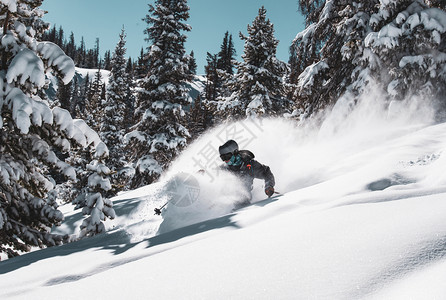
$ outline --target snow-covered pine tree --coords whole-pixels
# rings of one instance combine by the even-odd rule
[[[230,94],[228,86],[229,87],[233,74],[235,50],[232,40],[232,35],[229,35],[229,32],[226,32],[222,43],[220,47],[221,49],[218,54],[207,53],[207,64],[205,67],[205,71],[207,79],[205,97],[206,101],[212,101],[215,105],[215,100],[220,99]]]
[[[355,99],[371,81],[379,83],[393,98],[401,99],[410,94],[422,94],[437,97],[445,94],[445,69],[444,44],[445,23],[444,12],[436,8],[429,8],[429,4],[439,6],[435,1],[410,0],[400,1],[384,1],[373,0],[361,3],[352,0],[340,2],[300,0],[300,9],[307,17],[307,28],[298,34],[291,47],[290,63],[292,67],[291,81],[296,83],[297,88],[294,96],[303,112],[303,116],[307,116],[330,104],[332,104],[345,93],[352,95],[351,99]]]
[[[209,119],[208,111],[206,106],[201,99],[200,95],[198,95],[194,102],[190,115],[189,129],[192,139],[196,138],[205,131],[208,126]]]
[[[133,118],[135,107],[136,96],[135,95],[135,86],[136,88],[135,79],[135,65],[129,56],[126,67],[126,93],[127,97],[125,98],[126,102],[126,110],[127,116],[126,114],[125,119],[129,121],[124,122],[126,131],[136,123]]]
[[[221,78],[219,77],[218,62],[218,56],[212,54],[208,52],[206,60],[207,60],[207,64],[205,67],[206,81],[205,94],[205,98],[209,101],[215,101],[219,95],[219,89],[221,85]]]
[[[73,101],[73,116],[77,118],[86,120],[88,119],[88,115],[89,99],[88,101],[89,96],[90,86],[91,84],[88,72],[84,79],[79,76],[75,76],[75,83],[77,83],[77,88],[75,84],[73,95],[74,96]]]
[[[392,98],[397,99],[405,99],[409,95],[422,95],[442,101],[443,109],[446,109],[446,12],[438,8],[431,8],[422,1],[411,0],[413,1],[390,1],[380,4],[378,13],[372,15],[371,26],[376,30],[367,36],[365,44],[374,60],[380,63],[373,66],[372,73],[382,84]]]
[[[146,74],[148,66],[147,63],[147,58],[143,48],[141,48],[140,54],[135,64],[134,71],[134,75],[135,79],[140,79],[144,78],[147,74],[147,72]]]
[[[104,86],[101,68],[98,68],[96,72],[95,71],[95,76],[89,87],[89,90],[87,94],[87,100],[86,114],[85,119],[88,125],[96,131],[100,131],[100,123],[103,112],[102,102],[104,98],[103,92]]]
[[[337,2],[333,1],[321,1],[299,0],[299,8],[306,18],[306,29],[297,35],[290,48],[290,62],[291,70],[290,81],[297,86],[294,96],[298,106],[302,111],[304,117],[309,115],[335,102],[348,88],[355,81],[355,77],[366,75],[356,67],[367,65],[363,58],[364,44],[364,39],[370,31],[369,21],[372,14],[376,12],[379,0],[373,0],[361,2],[350,0]]]
[[[218,109],[236,118],[250,117],[266,115],[273,115],[279,112],[283,91],[283,78],[286,68],[285,64],[277,59],[276,52],[278,41],[275,37],[273,24],[266,17],[266,9],[262,6],[252,25],[248,25],[248,37],[240,33],[241,39],[245,41],[242,62],[237,64],[238,70],[235,76],[235,90],[231,97],[225,100]]]
[[[187,38],[182,32],[191,30],[190,26],[185,23],[189,16],[189,8],[186,0],[156,0],[154,5],[149,5],[149,13],[145,19],[149,27],[145,31],[148,35],[147,41],[151,43],[147,56],[148,64],[147,75],[140,83],[140,89],[137,100],[136,117],[139,121],[127,136],[131,140],[130,147],[133,151],[136,172],[132,182],[132,187],[136,187],[151,183],[159,177],[162,172],[185,145],[190,135],[183,123],[185,114],[184,107],[192,102],[187,90],[183,83],[190,78],[184,44]]]
[[[191,51],[190,56],[189,54],[189,59],[188,66],[189,70],[192,75],[196,75],[197,73],[197,66],[195,57],[194,52],[195,51]]]
[[[57,80],[57,91],[56,95],[57,101],[60,107],[65,109],[68,110],[73,116],[72,105],[72,84],[71,80],[68,84],[65,85],[62,80],[59,77]]]
[[[83,107],[83,101],[86,99],[82,99],[82,91],[81,87],[79,83],[79,79],[76,75],[72,81],[72,83],[73,89],[72,87],[71,102],[71,109],[72,113],[71,114],[73,118],[76,118],[78,110],[83,110],[82,105]]]
[[[101,139],[108,147],[110,153],[107,165],[111,168],[114,175],[112,176],[114,193],[120,189],[119,186],[125,186],[126,177],[121,172],[123,167],[126,163],[124,149],[124,137],[127,126],[130,106],[128,105],[132,97],[132,92],[129,88],[129,75],[127,72],[127,61],[125,57],[126,49],[126,36],[125,31],[123,28],[119,36],[119,40],[113,53],[111,61],[111,69],[106,94],[106,98],[102,106],[102,114],[100,132]]]
[[[226,32],[220,47],[220,52],[214,55],[208,52],[207,55],[207,64],[205,67],[206,79],[206,87],[203,102],[202,100],[202,105],[206,110],[208,114],[213,115],[212,119],[215,124],[226,120],[228,116],[228,111],[219,110],[219,107],[226,102],[227,97],[231,96],[232,92],[231,90],[234,85],[234,78],[233,71],[235,63],[235,58],[236,52],[232,40],[232,35]]]
[[[86,147],[93,144],[97,156],[101,156],[107,151],[105,146],[101,141],[91,139],[91,129],[81,126],[71,118],[69,112],[58,107],[51,109],[46,101],[37,95],[45,95],[42,91],[46,85],[45,74],[46,70],[53,70],[67,84],[74,75],[74,63],[58,46],[50,42],[38,42],[41,35],[49,26],[41,20],[44,14],[40,7],[42,0],[0,1],[0,16],[2,20],[0,54],[1,58],[0,81],[0,226],[0,251],[5,252],[10,256],[18,255],[18,251],[29,251],[30,246],[48,246],[60,244],[64,238],[50,233],[51,227],[60,224],[63,219],[63,214],[57,210],[54,194],[55,181],[49,176],[50,170],[57,170],[67,178],[75,179],[76,175],[74,169],[58,157],[56,153],[69,151],[71,146],[77,144]],[[89,201],[106,216],[113,217],[114,213],[110,202],[106,200],[102,203]]]
[[[79,196],[86,201],[84,202],[82,213],[87,216],[80,227],[81,231],[79,237],[81,238],[94,235],[105,232],[105,227],[103,223],[107,218],[114,219],[116,216],[114,211],[112,202],[108,199],[104,198],[104,194],[111,191],[112,189],[109,177],[111,173],[110,169],[104,165],[104,161],[108,154],[108,150],[104,143],[100,142],[98,146],[93,160],[86,166],[87,177],[87,184],[82,192]],[[80,127],[84,126],[87,127],[86,123],[82,120],[75,120],[76,124]],[[91,131],[90,136],[95,137],[99,140],[97,133],[90,129]]]

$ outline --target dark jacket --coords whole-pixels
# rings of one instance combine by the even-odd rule
[[[248,191],[252,191],[253,182],[254,178],[261,179],[265,180],[265,188],[270,187],[274,187],[275,183],[274,175],[272,173],[269,167],[260,163],[254,159],[254,154],[247,150],[240,150],[238,155],[240,155],[242,159],[242,164],[239,166],[224,165],[223,169],[228,171],[232,173],[241,178],[241,179]]]

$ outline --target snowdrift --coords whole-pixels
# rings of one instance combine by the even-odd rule
[[[108,224],[108,233],[59,247],[37,251],[0,263],[0,298],[5,299],[76,299],[80,298],[115,299],[129,298],[142,299],[268,299],[275,297],[286,299],[441,299],[446,296],[446,217],[446,123],[434,124],[432,107],[424,101],[401,102],[384,105],[376,94],[365,98],[352,110],[351,99],[343,98],[326,116],[322,126],[301,125],[282,119],[271,119],[224,124],[209,131],[187,148],[158,183],[119,195],[113,199],[118,218]],[[276,189],[283,194],[268,200],[263,193],[262,181],[255,181],[252,205],[233,212],[234,206],[241,197],[237,179],[219,171],[218,145],[231,138],[237,140],[242,148],[253,151],[257,160],[270,166],[276,178]],[[78,211],[67,213],[66,223],[58,231],[75,235],[82,218]],[[153,209],[166,204],[160,217],[154,215]]]

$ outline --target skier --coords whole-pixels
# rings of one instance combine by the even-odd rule
[[[249,193],[249,199],[245,199],[239,206],[244,206],[250,203],[251,197],[251,193],[254,178],[263,179],[265,183],[265,192],[268,197],[271,197],[274,193],[275,179],[269,167],[260,163],[254,159],[254,154],[248,150],[239,150],[238,144],[233,140],[229,140],[219,147],[220,158],[226,163],[222,167],[222,169],[227,170],[239,177]]]

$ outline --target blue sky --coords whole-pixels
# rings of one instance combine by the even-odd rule
[[[298,0],[189,0],[190,12],[190,17],[187,22],[192,26],[192,31],[187,33],[186,49],[188,53],[193,50],[197,61],[199,74],[203,74],[206,61],[206,53],[218,53],[225,31],[232,33],[239,61],[243,50],[243,43],[239,37],[239,31],[247,35],[247,25],[252,23],[262,5],[267,9],[267,16],[274,25],[276,38],[280,41],[277,51],[278,58],[284,61],[288,61],[288,52],[289,46],[296,34],[304,29],[304,20],[298,11]],[[113,51],[118,41],[121,29],[124,24],[127,36],[127,55],[135,59],[139,56],[141,47],[146,48],[149,44],[144,41],[145,36],[143,32],[148,25],[142,20],[148,12],[148,3],[154,4],[154,0],[133,0],[129,1],[115,0],[45,0],[41,8],[47,11],[44,20],[58,27],[62,26],[67,37],[72,30],[78,45],[82,35],[88,48],[93,48],[96,38],[100,38],[100,48],[101,56],[107,50]]]

